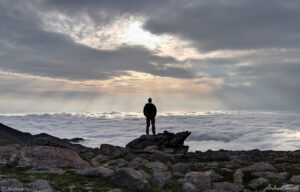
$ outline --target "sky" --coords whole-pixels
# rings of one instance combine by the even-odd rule
[[[152,98],[159,111],[248,110],[275,110],[300,111],[300,0],[200,0],[91,0],[87,1],[77,0],[0,0],[0,113],[61,112],[88,111],[141,111],[148,98]]]

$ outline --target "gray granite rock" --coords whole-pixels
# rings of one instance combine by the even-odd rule
[[[153,175],[151,179],[151,184],[156,187],[161,188],[162,188],[168,183],[171,178],[171,174],[170,172],[167,172],[163,173],[158,173]]]
[[[222,190],[228,192],[238,192],[242,190],[243,190],[244,186],[243,188],[243,185],[234,183],[224,182],[215,182],[212,184],[212,188],[215,189]]]
[[[270,179],[274,179],[283,180],[287,179],[287,178],[289,174],[290,173],[285,172],[277,173],[271,172],[267,171],[269,172],[252,172],[251,175],[258,177],[262,177]]]
[[[32,189],[30,190],[36,191],[51,192],[53,191],[52,187],[50,186],[48,181],[46,180],[39,179],[37,180],[36,180],[28,184],[28,186]]]
[[[197,189],[201,190],[210,189],[211,187],[211,177],[206,174],[202,172],[190,172],[185,175],[185,183],[190,183],[194,185]]]
[[[111,180],[114,183],[119,185],[128,187],[130,189],[143,192],[147,192],[150,191],[150,185],[146,179],[144,178],[140,172],[131,168],[121,168],[119,169],[113,173]]]
[[[141,166],[147,166],[145,165],[149,163],[149,162],[148,160],[138,157],[136,158],[134,158],[134,159],[130,161],[129,166],[129,167],[133,168],[137,168]]]
[[[249,184],[248,185],[248,186],[253,188],[255,189],[259,187],[268,183],[269,181],[269,180],[263,177],[261,177],[254,179],[250,180]]]
[[[53,167],[42,166],[44,167],[34,167],[26,171],[26,173],[48,173],[60,175],[64,174],[66,172],[62,169]]]
[[[243,178],[244,174],[242,170],[240,169],[236,169],[238,170],[235,170],[233,177],[234,182],[237,183],[241,183],[239,184],[243,183]]]
[[[122,189],[116,188],[118,189],[114,189],[106,191],[107,192],[123,192]]]
[[[112,170],[104,167],[95,167],[95,168],[79,169],[77,169],[73,170],[75,174],[82,175],[82,176],[99,177],[108,177],[112,176],[113,172]]]
[[[210,169],[210,170],[203,173],[207,174],[211,179],[211,181],[221,181],[224,177],[221,175],[217,174],[214,170]]]
[[[35,146],[31,147],[26,147],[22,148],[21,153],[21,157],[18,163],[18,166],[22,166],[24,167],[29,166],[46,167],[44,166],[53,167],[68,167],[79,168],[79,169],[91,167],[89,163],[85,161],[74,151],[69,149],[63,148],[54,147],[46,146]]]
[[[175,165],[174,163],[172,170],[173,168],[173,174],[176,173],[184,174],[190,171],[190,165],[186,163],[176,163]]]
[[[156,173],[163,172],[168,170],[168,168],[165,164],[158,161],[154,162],[151,162],[145,165],[146,167],[152,169],[153,172]]]
[[[256,163],[252,165],[242,168],[243,171],[258,172],[265,172],[267,171],[272,172],[276,172],[276,168],[272,165],[270,163],[264,162],[258,162],[260,163]]]
[[[289,183],[296,184],[300,184],[300,175],[295,175],[293,176],[289,179]]]
[[[14,179],[2,179],[4,180],[0,180],[0,188],[2,192],[20,191],[23,191],[24,189],[22,183],[21,184],[18,180]]]
[[[182,189],[183,192],[200,192],[200,191],[197,187],[190,183],[184,183]]]

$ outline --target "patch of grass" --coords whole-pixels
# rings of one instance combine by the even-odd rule
[[[181,184],[175,180],[170,180],[164,187],[163,189],[165,189],[165,191],[180,192],[182,191],[182,184]]]
[[[140,167],[139,165],[138,170],[142,170],[151,175],[153,175],[153,170],[152,169],[147,167],[143,165],[141,166]]]

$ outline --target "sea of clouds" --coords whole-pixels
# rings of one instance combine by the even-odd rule
[[[262,150],[295,150],[300,148],[300,113],[284,112],[262,112],[244,111],[240,112],[236,111],[216,111],[212,112],[195,112],[159,113],[156,119],[157,125],[157,132],[162,132],[165,130],[172,132],[186,131],[187,130],[193,132],[185,143],[190,146],[190,151],[205,151],[209,149],[216,150],[220,149],[237,150],[261,149]],[[86,140],[80,144],[92,147],[98,147],[103,143],[107,143],[115,145],[124,146],[130,141],[145,133],[145,120],[141,113],[126,113],[114,112],[98,113],[86,112],[84,113],[47,113],[39,114],[35,113],[31,114],[0,114],[0,122],[16,129],[34,134],[43,133],[47,133],[62,138],[68,138],[81,137]]]

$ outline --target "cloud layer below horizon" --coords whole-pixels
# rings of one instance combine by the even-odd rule
[[[300,110],[300,24],[297,20],[300,16],[300,2],[295,0],[288,1],[272,0],[263,1],[249,0],[238,2],[231,0],[202,1],[186,0],[173,0],[159,1],[153,0],[139,1],[135,0],[123,1],[91,0],[87,2],[78,0],[46,0],[18,1],[0,0],[0,86],[1,94],[0,99],[1,113],[56,111],[138,111],[149,96],[153,97],[162,110],[198,110],[217,109],[240,110]]]

